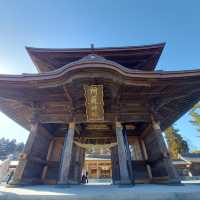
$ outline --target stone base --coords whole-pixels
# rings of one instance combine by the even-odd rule
[[[166,199],[171,200],[175,200],[179,199],[184,200],[200,200],[200,188],[199,190],[200,185],[195,185],[173,186],[157,185],[143,184],[145,185],[140,185],[130,186],[132,185],[122,187],[114,185],[90,185],[72,186],[69,188],[58,187],[58,185],[54,186],[40,185],[42,186],[32,186],[17,188],[7,188],[4,186],[0,186],[0,200],[35,200],[33,199],[42,200],[99,200],[133,200],[164,200]]]

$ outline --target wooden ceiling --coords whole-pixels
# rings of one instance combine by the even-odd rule
[[[163,43],[159,44],[142,46],[116,47],[104,48],[83,48],[53,49],[37,48],[27,47],[27,50],[32,60],[37,68],[39,72],[45,72],[57,69],[63,67],[63,66],[78,60],[90,54],[95,54],[103,57],[108,60],[113,61],[125,67],[132,69],[152,71],[156,66],[165,44]]]
[[[99,123],[101,122],[95,123],[86,123],[88,122],[84,123],[76,124],[75,133],[75,141],[79,142],[80,143],[91,144],[95,145],[96,144],[107,144],[114,143],[116,142],[115,123],[103,123],[105,122]],[[123,128],[123,131],[126,131],[126,133],[129,137],[129,138],[141,135],[142,132],[148,127],[148,123],[140,122],[137,122],[133,123],[124,123],[122,124]],[[61,124],[49,123],[47,124],[43,124],[43,125],[54,137],[59,138],[64,138],[66,133],[68,129],[68,125],[66,124]]]

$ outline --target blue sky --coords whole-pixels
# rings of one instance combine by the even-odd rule
[[[182,1],[139,0],[72,0],[59,1],[51,0],[47,1],[45,0],[0,0],[0,73],[15,74],[36,72],[35,68],[24,48],[25,46],[44,47],[55,47],[59,48],[66,47],[89,47],[92,42],[97,47],[120,46],[152,44],[155,43],[166,42],[166,46],[158,64],[157,69],[168,70],[183,70],[200,68],[200,1],[196,0]],[[0,137],[15,138],[19,141],[26,141],[28,134],[29,133],[0,113]],[[180,129],[182,136],[189,142],[192,149],[200,149],[200,139],[197,132],[193,126],[189,123],[190,118],[187,113],[176,123],[176,127]]]

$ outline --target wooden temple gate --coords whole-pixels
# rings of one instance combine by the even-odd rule
[[[68,130],[64,138],[62,137],[52,137],[39,122],[32,120],[31,131],[23,153],[21,155],[19,165],[15,173],[13,184],[37,184],[41,183],[50,184],[81,184],[81,177],[85,159],[85,149],[79,143],[73,141],[84,141],[84,137],[80,139],[75,136],[75,122],[70,122],[68,126]],[[179,181],[178,176],[171,161],[158,124],[152,124],[146,131],[152,131],[149,135],[145,131],[142,136],[138,137],[127,137],[126,132],[126,126],[122,127],[121,123],[117,122],[115,124],[116,134],[116,138],[113,140],[117,143],[111,147],[112,175],[113,184],[125,184],[144,183],[157,182],[176,183]],[[137,157],[136,159],[131,158],[133,155]],[[134,153],[130,151],[136,151]]]
[[[168,72],[154,71],[157,62],[161,54],[164,44],[137,47],[83,49],[47,49],[27,48],[27,49],[40,74],[6,75],[0,75],[0,110],[31,132],[28,139],[23,152],[20,157],[18,166],[11,184],[79,184],[85,158],[84,144],[91,144],[110,145],[112,165],[112,178],[114,184],[128,184],[149,182],[166,183],[179,183],[180,180],[172,163],[163,137],[162,132],[192,107],[200,98],[200,71]]]

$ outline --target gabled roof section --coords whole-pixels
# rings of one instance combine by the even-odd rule
[[[51,123],[66,124],[71,118],[71,106],[74,102],[76,112],[74,116],[78,122],[83,123],[86,121],[85,112],[85,102],[83,86],[94,83],[103,84],[105,89],[104,102],[107,108],[105,111],[105,121],[112,123],[116,118],[116,106],[114,93],[111,89],[117,84],[116,79],[120,85],[121,89],[116,89],[120,98],[119,115],[119,119],[122,123],[127,121],[138,122],[150,122],[149,104],[154,107],[157,119],[160,121],[161,128],[163,131],[178,119],[200,100],[200,70],[168,72],[160,71],[139,71],[128,69],[111,61],[104,60],[100,57],[93,55],[86,58],[86,61],[74,62],[54,71],[37,74],[9,75],[0,75],[0,110],[9,117],[14,120],[28,130],[30,127],[30,121],[33,111],[32,103],[39,103],[40,122],[46,124]]]
[[[72,48],[60,49],[38,48],[26,47],[27,50],[33,62],[37,68],[39,72],[46,72],[50,71],[55,70],[65,65],[70,63],[81,59],[86,56],[90,54],[95,54],[103,57],[108,60],[113,61],[127,68],[137,70],[153,71],[154,70],[159,59],[163,49],[166,43],[161,43],[159,44],[140,46],[117,47],[97,48]]]

